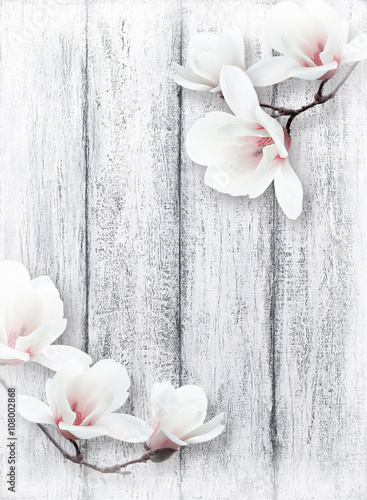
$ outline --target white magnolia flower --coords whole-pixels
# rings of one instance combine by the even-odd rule
[[[176,63],[172,63],[176,72],[174,79],[179,85],[192,90],[218,92],[220,91],[219,80],[221,68],[225,65],[233,65],[245,69],[245,63],[244,42],[240,32],[237,30],[227,30],[218,36],[211,33],[200,33],[193,37],[189,44],[188,50],[189,54],[188,58],[192,71],[186,69]]]
[[[46,384],[46,393],[49,406],[35,398],[28,396],[18,396],[17,410],[23,417],[32,422],[54,425],[62,435],[69,439],[86,439],[106,435],[123,441],[134,442],[143,442],[152,434],[152,429],[147,423],[133,416],[113,412],[124,404],[127,399],[130,382],[125,368],[120,364],[112,360],[103,360],[90,367],[82,360],[74,360],[66,365],[54,375],[53,379],[49,379]]]
[[[283,55],[276,57],[267,58],[254,65],[246,72],[256,86],[265,86],[277,83],[291,77],[314,80],[318,79],[323,80],[331,78],[343,63],[358,61],[367,58],[367,36],[364,34],[347,43],[349,26],[347,20],[343,18],[331,7],[322,0],[311,0],[300,7],[289,1],[280,2],[270,10],[266,21],[265,28],[268,41],[271,47]]]
[[[189,131],[186,140],[187,153],[192,160],[208,167],[205,176],[205,183],[216,190],[236,196],[243,195],[257,196],[275,179],[278,201],[288,217],[297,218],[302,208],[302,186],[287,159],[290,141],[282,126],[260,108],[257,96],[250,79],[241,69],[231,66],[226,66],[222,69],[220,81],[224,97],[235,116],[224,112],[215,112],[207,114],[205,118],[198,120]],[[258,170],[261,174],[255,176],[255,183],[251,184],[253,174]]]
[[[13,365],[30,361],[37,362],[53,370],[57,370],[71,359],[82,357],[86,362],[91,363],[91,358],[85,353],[75,348],[68,346],[51,345],[65,330],[67,321],[63,316],[63,303],[57,290],[48,276],[41,276],[31,281],[28,271],[21,263],[14,261],[1,261],[0,266],[0,363]]]
[[[154,432],[146,444],[147,448],[153,452],[157,450],[168,449],[177,450],[180,446],[184,446],[188,444],[201,443],[213,439],[222,433],[224,426],[220,424],[223,418],[223,412],[204,424],[207,410],[207,398],[203,390],[199,387],[192,385],[184,386],[178,389],[174,389],[170,382],[155,383],[152,390],[151,404],[152,402],[152,425]]]

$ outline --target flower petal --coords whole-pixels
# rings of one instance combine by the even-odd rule
[[[360,61],[367,58],[367,34],[365,33],[355,38],[348,43],[346,47],[345,53],[342,59],[343,63]]]
[[[123,441],[134,443],[142,442],[148,439],[153,434],[153,429],[145,422],[133,416],[124,414],[113,413],[106,415],[99,420],[98,421],[98,425],[102,425],[106,429],[109,436]]]
[[[256,122],[255,113],[256,110],[259,105],[257,94],[250,79],[242,69],[234,66],[224,66],[221,71],[220,76],[220,84],[225,99],[228,105],[234,114],[247,122]]]
[[[2,344],[0,344],[0,361],[7,363],[7,361],[15,360],[19,360],[20,361],[25,362],[29,361],[30,357],[29,354],[24,352],[13,349],[6,345]]]
[[[285,143],[284,134],[284,130],[280,123],[275,120],[259,107],[255,113],[256,119],[259,124],[265,128],[273,140],[277,148],[280,157],[283,158],[288,156],[288,152]]]
[[[4,291],[8,294],[12,292],[30,284],[30,277],[28,271],[24,265],[19,262],[10,260],[5,260],[0,262],[0,297]]]
[[[49,407],[44,403],[36,398],[25,395],[18,395],[17,398],[17,411],[26,419],[32,422],[44,424],[50,424],[54,426],[56,425],[54,419],[52,415]]]
[[[275,191],[278,202],[284,212],[288,218],[295,220],[302,213],[303,190],[301,182],[290,165],[288,159],[285,159],[282,164],[274,179]]]
[[[276,161],[277,153],[277,149],[275,145],[271,145],[264,148],[263,153],[263,157],[258,167],[251,178],[250,183],[250,187],[249,198],[255,198],[261,195],[268,187],[273,180],[281,165],[281,161]]]
[[[15,344],[16,349],[22,350],[24,352],[29,350],[31,351],[31,355],[36,354],[41,351],[46,347],[47,347],[63,333],[65,329],[68,321],[64,318],[57,320],[50,320],[45,324],[41,326],[32,332],[28,335],[18,337]]]
[[[218,84],[209,80],[191,71],[184,68],[180,65],[176,63],[173,63],[173,67],[177,73],[174,76],[174,80],[179,84],[187,88],[195,90],[210,90]]]
[[[318,79],[325,75],[328,71],[336,69],[338,66],[338,61],[334,61],[326,65],[313,67],[312,68],[308,67],[298,67],[290,72],[290,77],[297,77],[295,78],[314,80]]]
[[[53,416],[56,421],[62,420],[61,421],[68,424],[72,424],[75,420],[76,416],[75,412],[71,408],[68,399],[65,393],[64,388],[56,384],[54,380],[52,380],[53,387],[52,387],[56,413],[53,413]],[[50,405],[51,411],[54,409]]]
[[[219,425],[208,433],[200,435],[200,436],[190,438],[186,440],[187,444],[189,444],[202,443],[213,439],[220,435],[223,431],[225,427],[224,425]]]
[[[51,279],[47,276],[41,276],[36,278],[31,281],[31,288],[35,291],[42,301],[45,306],[45,314],[42,321],[47,321],[50,319],[54,320],[63,318],[63,303],[61,299],[58,291]]]
[[[205,118],[201,118],[194,123],[188,132],[185,143],[188,156],[196,163],[207,166],[211,164],[216,165],[221,165],[225,164],[229,161],[233,160],[233,156],[238,157],[242,156],[236,150],[236,144],[239,144],[239,141],[235,139],[229,141],[225,138],[218,137],[219,131],[228,125],[244,123],[240,119],[228,113],[220,112],[212,112],[207,114]]]
[[[100,401],[98,401],[96,405],[89,415],[84,419],[81,425],[88,425],[91,423],[93,424],[98,422],[98,420],[108,413],[113,401],[113,389],[109,389],[103,396]]]
[[[223,419],[225,413],[221,413],[216,416],[207,422],[198,427],[180,438],[184,441],[189,442],[190,442],[189,439],[204,435],[214,430],[220,423]]]
[[[330,30],[328,38],[323,51],[320,55],[320,59],[324,65],[329,63],[335,60],[340,62],[343,58],[348,37],[349,26],[347,19],[341,19],[339,23],[333,26]]]
[[[287,56],[278,56],[276,57],[269,57],[262,60],[250,67],[246,72],[246,73],[255,87],[263,87],[275,84],[283,81],[289,78],[289,72],[300,65],[293,59]]]
[[[70,346],[58,345],[54,345],[47,348],[45,348],[34,356],[32,356],[32,361],[40,364],[54,371],[58,371],[72,360],[81,358],[86,364],[90,365],[93,362],[90,356],[84,352],[76,348]]]
[[[244,196],[249,194],[250,186],[250,180],[258,165],[249,162],[244,168],[239,168],[237,163],[233,163],[234,168],[229,171],[217,167],[211,166],[208,167],[205,174],[204,181],[206,185],[222,193],[230,194],[232,196]]]
[[[8,336],[21,335],[25,337],[42,325],[42,320],[44,312],[44,306],[39,296],[30,288],[21,288],[12,294],[11,298],[4,309],[5,326]]]
[[[98,377],[101,380],[95,394],[95,400],[100,400],[107,390],[112,389],[114,395],[110,410],[111,412],[121,407],[127,399],[128,395],[128,390],[130,386],[130,380],[127,371],[124,366],[111,359],[106,359],[98,362],[90,368],[90,374]]]
[[[171,383],[167,381],[162,383],[156,383],[153,385],[151,398],[152,414],[152,426],[155,428],[160,422],[164,420],[170,415],[177,411],[178,407],[178,400],[175,388],[171,384]]]
[[[80,439],[89,439],[99,437],[107,434],[106,428],[101,425],[83,426],[77,426],[71,425],[61,421],[58,425],[61,430],[68,432],[74,436]]]
[[[241,33],[239,29],[233,30],[226,30],[219,36],[218,41],[218,56],[219,66],[230,65],[237,66],[244,70],[245,70],[245,59],[244,40]]]

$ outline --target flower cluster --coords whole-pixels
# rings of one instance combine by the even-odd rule
[[[153,386],[152,399],[152,426],[137,417],[116,412],[128,399],[130,382],[128,373],[122,365],[111,359],[100,360],[91,367],[92,360],[86,353],[69,346],[50,345],[66,330],[66,320],[63,316],[63,305],[59,293],[49,277],[44,276],[31,280],[27,269],[19,262],[3,260],[0,264],[0,360],[2,364],[13,365],[30,361],[35,361],[55,371],[55,375],[46,382],[46,396],[48,404],[28,395],[19,395],[17,399],[17,409],[22,416],[32,422],[52,425],[62,436],[74,442],[80,439],[95,438],[104,435],[120,440],[133,443],[143,442],[148,453],[144,459],[159,462],[168,458],[183,445],[207,441],[216,437],[223,431],[223,413],[204,424],[207,410],[207,399],[203,389],[192,384],[175,390],[170,382],[157,383]],[[91,467],[79,457],[71,457],[65,453],[65,457]],[[110,471],[118,472],[120,465]]]
[[[290,136],[290,126],[295,116],[318,104],[322,104],[335,95],[336,90],[327,96],[322,95],[323,85],[337,73],[342,64],[360,61],[367,58],[367,35],[361,35],[348,43],[348,22],[322,0],[310,0],[302,8],[289,1],[282,1],[270,9],[265,25],[266,36],[270,46],[282,55],[264,59],[246,70],[243,42],[238,31],[227,31],[219,36],[209,33],[199,33],[190,42],[188,60],[192,70],[188,70],[174,63],[176,82],[187,89],[217,93],[223,97],[233,114],[222,112],[213,112],[195,122],[187,134],[186,143],[187,154],[194,162],[206,166],[205,183],[216,190],[235,196],[248,195],[251,199],[260,196],[273,181],[278,202],[285,214],[291,219],[296,219],[302,212],[303,191],[301,183],[289,162]],[[322,81],[314,102],[297,110],[293,110],[259,103],[255,88],[276,84],[291,77]],[[285,128],[276,119],[284,116],[290,116]],[[270,116],[261,107],[274,110],[277,114]]]

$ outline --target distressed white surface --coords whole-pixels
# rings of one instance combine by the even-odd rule
[[[262,18],[273,1],[225,0],[159,0],[153,4],[142,0],[88,1],[39,2],[6,0],[1,3],[0,119],[1,137],[0,257],[22,260],[34,276],[49,274],[61,290],[69,323],[61,341],[88,350],[95,360],[110,357],[125,363],[132,378],[131,395],[124,410],[150,420],[149,395],[152,382],[167,379],[176,384],[198,383],[209,396],[209,414],[226,411],[227,429],[221,437],[209,443],[188,448],[164,464],[136,465],[129,477],[103,476],[66,462],[34,426],[18,417],[18,458],[17,499],[37,499],[236,500],[364,500],[367,496],[367,347],[366,334],[367,189],[366,66],[361,64],[333,102],[312,110],[293,121],[291,162],[303,181],[305,193],[304,213],[296,223],[285,219],[274,199],[272,189],[259,199],[231,198],[203,186],[204,168],[194,165],[187,157],[182,143],[191,124],[208,111],[227,108],[217,96],[178,91],[172,80],[171,61],[185,59],[188,40],[195,32],[239,25],[244,33],[248,65],[269,52],[262,33]],[[107,465],[140,455],[142,448],[99,437],[85,446],[89,460]],[[44,382],[51,373],[40,366],[0,369],[1,375],[21,392],[44,397]],[[271,88],[260,92],[264,101],[290,105],[303,104],[303,93],[312,96],[317,84],[292,81],[281,84],[272,98]],[[366,1],[331,2],[351,20],[353,35],[365,30],[367,18]],[[0,412],[0,439],[1,473],[5,475],[5,410]],[[0,498],[15,498],[6,494],[2,474]]]

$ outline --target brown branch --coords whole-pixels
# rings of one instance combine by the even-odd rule
[[[127,463],[113,465],[108,467],[100,467],[85,461],[84,456],[77,443],[73,440],[68,439],[73,445],[76,451],[76,456],[72,455],[66,452],[62,447],[51,435],[45,427],[45,426],[41,424],[37,424],[37,425],[47,437],[61,453],[65,459],[77,464],[90,468],[104,474],[113,473],[124,475],[130,474],[130,471],[122,471],[120,470],[132,464],[139,463],[145,463],[151,459],[151,452],[147,452],[143,454],[140,458],[126,462]]]
[[[312,103],[305,105],[298,109],[293,109],[281,107],[260,103],[261,107],[267,108],[277,112],[279,115],[270,115],[274,118],[279,118],[283,116],[289,116],[286,126],[286,130],[289,135],[290,133],[290,128],[293,121],[298,115],[318,105],[323,104],[330,100],[334,98],[336,94],[341,87],[346,81],[357,66],[359,62],[354,62],[351,66],[347,73],[330,93],[326,95],[323,94],[324,85],[330,80],[328,79],[322,81]]]

